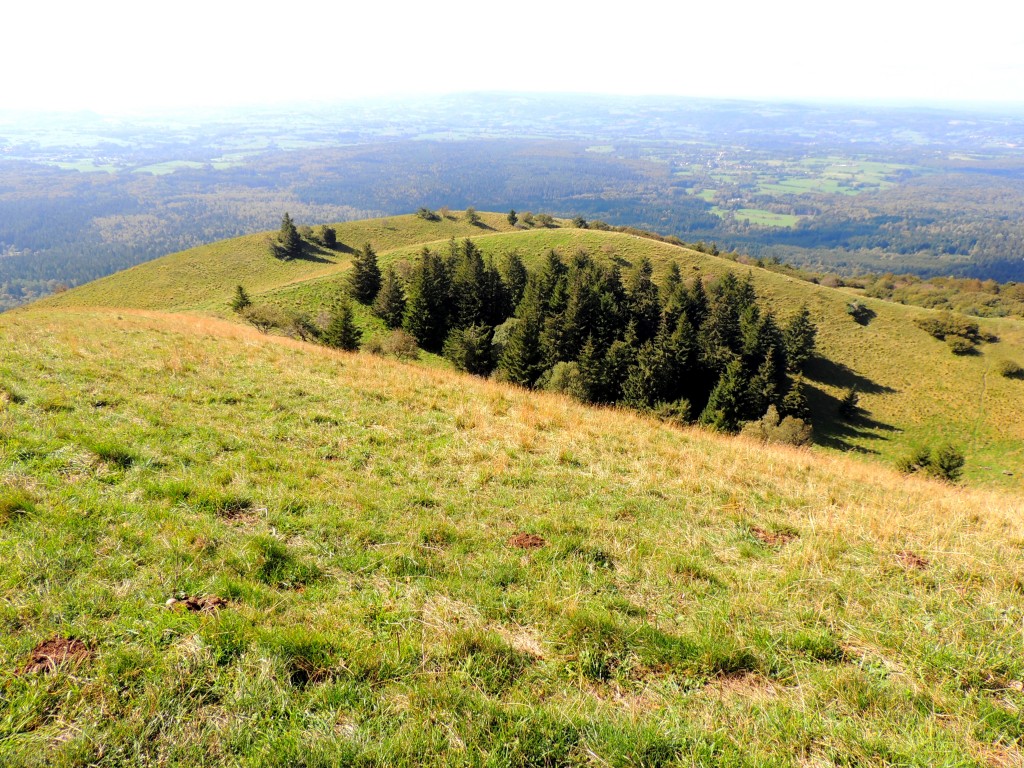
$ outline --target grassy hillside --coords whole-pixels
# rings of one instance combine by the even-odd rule
[[[240,283],[257,293],[299,281],[334,274],[348,266],[349,254],[369,243],[378,251],[387,251],[400,247],[423,242],[511,229],[504,215],[482,213],[480,225],[471,225],[458,214],[433,222],[411,215],[336,224],[339,247],[334,251],[313,247],[308,248],[307,258],[286,262],[271,257],[270,241],[277,233],[263,233],[226,240],[157,259],[44,300],[41,306],[95,306],[152,309],[223,309],[228,295]]]
[[[336,353],[197,314],[75,308],[38,308],[0,315],[0,764],[7,766],[404,765],[1011,766],[1024,760],[1022,622],[1024,511],[1018,496],[902,477],[877,464],[681,430],[630,414],[365,355]]]

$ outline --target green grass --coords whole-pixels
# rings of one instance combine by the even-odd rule
[[[6,766],[163,765],[863,765],[980,766],[1019,762],[1024,746],[1021,639],[1024,532],[1019,497],[902,477],[874,464],[673,428],[620,410],[593,408],[448,372],[325,350],[206,317],[68,307],[29,309],[0,315],[0,382],[20,396],[0,403],[0,631],[0,763]],[[18,674],[33,647],[54,636],[77,637],[89,646],[88,658],[48,674]],[[209,593],[229,602],[213,614],[171,610],[166,600]],[[547,545],[529,552],[508,546],[509,536],[523,531],[542,535]],[[787,531],[792,540],[766,545],[757,531]],[[928,560],[925,569],[905,565],[904,550]]]
[[[792,227],[799,221],[800,217],[792,214],[781,214],[761,209],[741,208],[732,211],[737,221],[742,222],[747,219],[750,224],[759,226],[782,227]],[[724,216],[726,211],[715,206],[711,211],[720,216]]]

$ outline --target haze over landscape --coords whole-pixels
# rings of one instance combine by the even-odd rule
[[[99,3],[5,7],[0,126],[0,766],[726,766],[1024,767],[1024,64],[1024,11],[985,0],[968,7],[809,3],[598,6],[580,3],[411,7],[386,4]]]

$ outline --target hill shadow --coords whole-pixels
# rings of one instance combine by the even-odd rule
[[[844,389],[855,388],[860,392],[871,394],[881,394],[896,393],[895,389],[886,385],[879,384],[857,372],[845,365],[825,358],[816,356],[809,360],[804,369],[805,376],[812,381]]]
[[[859,439],[888,440],[887,433],[895,433],[901,431],[896,427],[873,418],[868,413],[860,409],[851,417],[844,419],[839,416],[840,400],[816,387],[810,386],[805,389],[812,416],[815,443],[829,448],[865,454],[878,454],[879,451],[851,442]]]

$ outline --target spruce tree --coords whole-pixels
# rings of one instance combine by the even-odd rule
[[[277,252],[284,260],[289,260],[300,258],[303,252],[303,242],[293,221],[287,211],[283,217],[278,237]]]
[[[406,294],[406,310],[402,325],[417,341],[424,349],[439,352],[447,335],[449,314],[448,273],[443,261],[440,256],[424,248],[410,278]]]
[[[798,313],[792,318],[783,331],[783,339],[788,369],[794,372],[801,372],[814,351],[817,329],[811,319],[810,312],[805,304]]]
[[[701,424],[720,431],[732,432],[737,430],[743,417],[747,396],[747,382],[743,369],[742,361],[735,359],[730,363],[712,391],[707,404],[698,419]]]
[[[531,388],[545,369],[541,344],[541,337],[544,321],[544,315],[541,297],[541,280],[536,276],[531,276],[523,299],[516,313],[517,322],[511,331],[502,351],[498,367],[506,381]]]
[[[231,309],[236,312],[240,312],[252,304],[251,299],[241,284],[236,287],[235,293],[230,303]]]
[[[373,312],[382,319],[388,328],[395,329],[401,327],[406,312],[406,299],[399,279],[393,268],[389,267],[385,273],[379,290],[373,304]]]
[[[510,226],[516,226],[518,220],[518,216],[515,210],[511,209],[507,215],[507,220]]]
[[[364,247],[354,258],[352,271],[350,277],[350,295],[361,304],[368,305],[372,304],[381,287],[381,275],[377,261],[376,253],[368,242]]]
[[[337,244],[337,237],[336,230],[332,227],[328,225],[323,225],[320,227],[319,238],[320,240],[325,247],[329,249],[334,249]]]
[[[507,255],[504,272],[504,281],[508,291],[509,301],[514,311],[522,299],[528,279],[528,272],[518,252],[513,251]]]
[[[493,329],[483,325],[475,325],[464,328],[456,328],[450,332],[444,344],[443,351],[444,357],[451,361],[457,369],[476,375],[487,376],[494,367],[492,348]]]
[[[324,343],[331,347],[348,351],[355,351],[359,349],[362,333],[355,324],[352,306],[345,300],[332,316],[330,321],[322,336]]]
[[[454,303],[452,321],[452,327],[465,328],[482,323],[485,318],[486,302],[486,268],[480,251],[473,241],[467,238],[463,241],[461,249],[457,249],[451,285],[451,292]]]
[[[636,330],[639,342],[642,343],[654,337],[658,332],[661,316],[661,309],[657,287],[652,279],[653,269],[650,259],[643,257],[626,285],[626,299],[630,320],[636,324]]]

